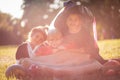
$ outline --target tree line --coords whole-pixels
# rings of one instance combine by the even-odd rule
[[[63,7],[63,2],[67,0],[22,0],[24,1],[21,7],[24,11],[23,17],[20,19],[12,18],[12,16],[8,14],[0,12],[0,45],[9,44],[18,44],[26,40],[27,35],[29,31],[32,27],[41,25],[45,26],[46,25],[50,25],[51,22],[60,9]],[[72,0],[72,1],[76,2],[80,2],[82,6],[83,5],[87,6],[93,13],[96,19],[97,24],[97,28],[98,38],[99,40],[104,39],[113,39],[120,38],[120,4],[120,0]]]

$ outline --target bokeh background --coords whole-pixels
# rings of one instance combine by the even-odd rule
[[[43,26],[50,25],[51,22],[60,9],[63,7],[63,2],[67,0],[18,0],[20,1],[16,3],[13,3],[16,1],[14,0],[13,0],[9,1],[14,4],[21,3],[22,4],[19,4],[21,11],[22,11],[21,16],[22,17],[14,17],[16,16],[9,14],[11,13],[7,13],[3,11],[2,10],[2,6],[0,6],[0,45],[4,45],[19,44],[24,41],[26,40],[27,36],[28,33],[31,28],[37,26]],[[72,0],[78,2],[82,5],[84,5],[88,7],[93,13],[96,19],[97,36],[98,40],[112,39],[116,39],[120,38],[120,0]],[[9,11],[10,10],[8,4],[9,6],[9,2],[6,0],[5,4],[1,4],[4,5],[6,5],[6,9],[7,7]],[[18,6],[12,8],[15,14],[19,13],[21,12],[15,11],[15,8]],[[0,4],[1,3],[5,0],[0,0]]]

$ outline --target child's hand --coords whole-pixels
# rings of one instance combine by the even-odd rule
[[[29,60],[29,58],[23,58],[25,59],[21,59],[19,63],[21,65],[25,67],[26,68],[28,68],[31,64]]]

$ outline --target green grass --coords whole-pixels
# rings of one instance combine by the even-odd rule
[[[98,44],[100,51],[101,56],[105,59],[118,58],[120,58],[120,39],[115,39],[117,40],[107,40],[99,41]]]
[[[5,78],[5,74],[4,74],[7,67],[10,66],[10,65],[15,63],[15,56],[16,48],[18,47],[14,46],[0,46],[0,80],[8,80]],[[12,78],[12,80],[13,80],[13,79]]]
[[[5,73],[6,68],[12,64],[16,63],[15,62],[15,54],[17,47],[18,46],[0,46],[0,80],[7,80],[5,77],[4,73]],[[119,58],[120,58],[120,39],[115,39],[117,40],[108,40],[98,41],[98,43],[100,50],[100,54],[104,59]]]

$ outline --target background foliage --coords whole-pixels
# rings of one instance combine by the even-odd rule
[[[17,44],[21,43],[21,42],[26,40],[26,37],[28,32],[32,27],[42,25],[42,26],[49,25],[57,13],[63,6],[63,2],[67,0],[23,0],[24,2],[21,7],[24,11],[23,17],[21,19],[17,19],[13,18],[9,15],[5,13],[0,12],[0,45],[9,44]],[[104,39],[113,39],[120,38],[120,4],[120,0],[71,0],[76,2],[78,1],[83,5],[87,6],[93,13],[95,17],[97,22],[97,26],[98,38],[99,40]]]

